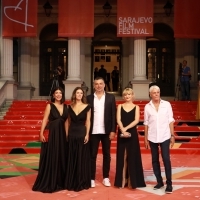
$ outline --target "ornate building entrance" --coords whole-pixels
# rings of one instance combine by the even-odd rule
[[[58,25],[56,24],[50,24],[43,29],[40,35],[40,96],[48,96],[55,81],[53,80],[57,79],[56,74],[56,68],[60,65],[65,72],[65,79],[67,76],[68,68],[67,63],[68,63],[67,59],[68,47],[68,43],[66,39],[58,39],[58,34],[57,36],[58,30]]]
[[[147,77],[150,81],[154,82],[160,87],[162,96],[173,96],[175,92],[174,90],[175,82],[175,69],[174,62],[175,64],[174,49],[175,49],[174,45],[173,30],[168,26],[164,24],[155,24],[154,27],[154,38],[149,38],[147,41],[147,53],[146,51],[147,59]]]

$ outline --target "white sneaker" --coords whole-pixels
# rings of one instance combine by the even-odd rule
[[[95,186],[95,181],[93,180],[91,180],[91,188],[94,188]]]
[[[103,183],[104,186],[108,187],[112,186],[111,185],[109,178],[104,178],[102,183]]]

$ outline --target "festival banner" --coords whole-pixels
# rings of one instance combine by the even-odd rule
[[[120,37],[146,37],[153,36],[153,0],[117,0],[117,36]]]
[[[36,37],[37,35],[37,19],[38,5],[38,1],[36,0],[2,0],[2,33],[3,37]]]
[[[61,37],[93,37],[94,33],[94,0],[59,0],[58,11],[59,14],[58,19],[58,36]]]
[[[195,38],[199,39],[200,37],[200,25],[199,21],[200,5],[200,1],[198,0],[175,0],[174,9],[174,37],[177,38]]]

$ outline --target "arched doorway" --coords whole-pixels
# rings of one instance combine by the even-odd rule
[[[94,76],[94,72],[95,68],[100,69],[102,65],[103,65],[107,72],[106,79],[106,90],[107,92],[111,92],[115,94],[121,94],[121,79],[122,75],[121,62],[121,55],[122,49],[121,38],[117,38],[117,27],[114,25],[110,23],[103,23],[105,24],[101,24],[95,28],[94,33],[94,37],[92,43],[92,48],[91,52],[92,58],[92,70],[91,68],[92,75],[91,73],[92,79],[91,85],[92,87]],[[116,79],[114,76],[114,68],[117,68]]]
[[[162,96],[174,96],[175,94],[175,89],[174,91],[175,85],[175,56],[174,33],[172,29],[168,25],[160,23],[156,23],[155,25],[154,23],[154,37],[152,38],[148,38],[147,41],[147,48],[146,52],[147,58],[147,76],[148,80],[154,82],[160,87]]]
[[[39,85],[40,91],[40,96],[47,96],[49,95],[53,85],[54,85],[56,77],[56,69],[59,65],[60,66],[64,69],[65,73],[65,76],[67,76],[68,68],[67,62],[68,48],[68,43],[66,38],[58,38],[58,24],[50,24],[45,27],[42,30],[39,37],[40,41],[40,87]]]

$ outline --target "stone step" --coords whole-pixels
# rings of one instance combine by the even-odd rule
[[[50,100],[52,98],[49,96],[33,96],[31,100],[35,101],[46,100]]]
[[[6,115],[6,113],[9,109],[13,102],[12,100],[7,100],[1,105],[0,110],[0,120],[3,120],[5,115]]]
[[[35,97],[30,101],[15,101],[5,102],[0,113],[5,116],[3,120],[0,121],[0,153],[8,153],[17,149],[25,151],[27,153],[39,153],[40,151],[39,135],[42,118],[45,107],[48,102],[49,97]],[[176,142],[175,148],[171,149],[172,153],[182,152],[183,153],[200,153],[199,140],[194,143],[190,141],[192,137],[191,130],[193,130],[199,134],[200,130],[196,127],[192,127],[188,133],[187,131],[188,140],[183,140],[186,135],[182,136],[177,135],[177,139],[178,138],[182,139]],[[151,151],[144,148],[144,135],[143,137],[144,130],[144,126],[138,127],[138,129],[141,152],[144,153],[150,152]],[[187,107],[191,104],[192,108],[196,104],[192,102],[189,103],[185,102],[174,102],[173,107],[174,109],[178,107],[181,112],[182,108]],[[116,137],[115,140],[111,142],[111,153],[116,153],[117,144]],[[147,101],[135,101],[135,104],[142,106],[146,105]],[[116,104],[122,103],[122,100],[116,100]],[[98,152],[101,153],[101,144]],[[141,120],[143,120],[143,117],[141,113]],[[180,104],[184,104],[180,108]],[[187,128],[182,127],[186,130]],[[6,111],[9,110],[9,112]],[[7,115],[4,114],[7,113]]]

